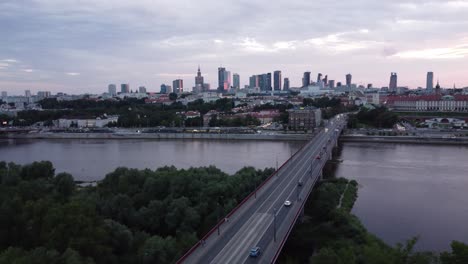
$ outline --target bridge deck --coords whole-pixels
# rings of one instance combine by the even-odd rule
[[[310,141],[303,146],[299,151],[279,168],[277,172],[264,182],[255,192],[250,195],[212,230],[196,245],[180,259],[177,263],[271,263],[276,260],[293,226],[303,209],[304,204],[314,185],[320,178],[322,169],[326,162],[331,156],[331,151],[345,123],[344,117],[336,117]],[[249,257],[249,249],[258,245],[261,249],[261,255],[255,258]],[[288,207],[283,205],[286,200],[292,201],[292,205]],[[304,183],[299,187],[298,181]],[[320,155],[320,159],[315,158]]]

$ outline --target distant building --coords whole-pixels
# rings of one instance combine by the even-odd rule
[[[172,93],[172,87],[169,85],[163,84],[159,87],[161,87],[160,92],[162,94],[167,94]]]
[[[112,96],[116,95],[117,93],[117,89],[115,84],[109,84],[108,87],[108,93]]]
[[[196,90],[200,91],[201,92],[205,91],[204,82],[204,78],[201,73],[200,66],[198,67],[197,76],[195,78],[195,86]]]
[[[240,78],[239,74],[235,73],[233,75],[233,87],[236,89],[240,89]]]
[[[177,79],[173,81],[173,92],[179,94],[179,93],[183,93],[183,80],[181,79]]]
[[[396,92],[397,90],[397,73],[393,72],[392,72],[390,77],[389,90],[391,92]]]
[[[224,74],[225,75],[224,78],[224,86],[223,84],[224,92],[230,91],[228,90],[230,89],[232,84],[231,77],[231,72],[229,71],[225,71]]]
[[[217,87],[218,92],[223,93],[225,92],[224,85],[225,85],[226,69],[223,67],[219,67],[218,70],[218,89]]]
[[[428,93],[432,93],[433,91],[433,72],[427,72],[426,85],[426,89]]]
[[[27,98],[31,97],[31,91],[29,90],[25,90],[25,97],[29,97]]]
[[[289,78],[284,78],[283,90],[286,91],[288,91],[290,89],[290,85]]]
[[[341,87],[342,85],[342,83],[341,82],[337,82],[337,87]]]
[[[431,95],[413,96],[388,96],[387,98],[386,105],[391,109],[397,111],[425,112],[468,112],[468,95],[453,95],[455,96],[447,95],[444,96],[436,94]]]
[[[368,89],[373,87],[372,83],[368,83],[367,86]]]
[[[121,93],[130,93],[130,89],[129,84],[121,84]]]
[[[282,84],[282,80],[281,71],[277,70],[278,71],[274,71],[274,90],[277,91],[281,90]]]
[[[138,90],[139,93],[143,93],[143,94],[147,93],[146,87],[144,86],[140,86]]]
[[[77,127],[78,128],[102,128],[111,123],[117,123],[118,121],[119,116],[106,116],[108,117],[104,117],[100,118],[100,117],[93,119],[81,119],[73,118],[75,119],[62,118],[54,122],[58,122],[58,127],[63,128]]]
[[[319,126],[321,122],[321,111],[319,108],[311,107],[303,107],[299,108],[296,108],[288,110],[289,114],[289,121],[288,125],[291,130],[306,130],[310,131]]]
[[[435,93],[436,95],[440,95],[441,93],[441,88],[438,80],[437,83],[437,84],[435,88]]]
[[[1,93],[1,97],[4,98],[6,98],[8,95],[6,91],[2,91]]]
[[[335,88],[335,80],[329,80],[328,83],[329,88],[331,89]]]
[[[322,81],[322,73],[318,73],[317,77],[317,81],[316,82],[318,83]]]
[[[43,100],[42,99],[51,97],[51,92],[49,91],[38,91],[37,96],[39,100]]]
[[[254,88],[258,88],[259,86],[259,75],[252,75],[249,79],[249,88],[254,89]]]
[[[306,86],[310,85],[310,78],[311,72],[304,72],[304,74],[302,80],[302,87],[306,87]]]
[[[347,74],[346,77],[346,85],[347,87],[351,87],[352,83],[352,76],[351,74]]]

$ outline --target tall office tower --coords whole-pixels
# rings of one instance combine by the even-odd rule
[[[31,91],[29,90],[25,90],[25,97],[31,97]]]
[[[347,74],[346,77],[346,85],[347,87],[351,87],[352,81],[352,76],[351,74]]]
[[[282,80],[281,71],[277,70],[278,71],[274,71],[274,90],[277,91],[281,90],[282,86]]]
[[[318,73],[317,77],[317,81],[315,82],[319,83],[322,79],[322,73]]]
[[[266,76],[267,76],[266,83],[266,89],[267,91],[271,91],[272,89],[272,77],[271,73],[267,73]]]
[[[266,83],[267,79],[266,81],[266,75],[264,74],[260,74],[262,75],[258,75],[258,87],[259,87],[261,91],[265,90]]]
[[[324,86],[327,86],[328,84],[328,75],[325,75],[325,77],[323,79]]]
[[[224,79],[224,83],[223,87],[225,92],[229,90],[232,85],[231,77],[231,73],[232,72],[228,71],[223,72],[225,73]]]
[[[203,89],[204,82],[204,78],[201,74],[200,66],[198,66],[197,76],[195,78],[195,86],[197,87],[201,87]]]
[[[146,87],[144,86],[140,86],[138,90],[139,93],[145,93],[143,94],[147,93]]]
[[[115,84],[109,84],[108,87],[108,93],[112,96],[116,95],[117,93],[117,89]]]
[[[283,90],[286,91],[290,89],[290,85],[289,78],[284,78],[284,81]]]
[[[239,74],[235,73],[233,75],[233,87],[236,89],[240,89],[240,78]]]
[[[218,92],[222,93],[224,92],[225,76],[226,69],[223,67],[219,67],[218,70]]]
[[[121,84],[121,93],[129,93],[130,91],[130,89],[129,84]]]
[[[1,93],[1,97],[4,98],[8,97],[7,96],[7,92],[6,91],[2,91]]]
[[[341,87],[342,85],[342,83],[341,82],[337,82],[337,87]]]
[[[431,93],[433,92],[433,72],[427,72],[426,87],[427,91]]]
[[[183,93],[183,80],[181,79],[177,79],[173,81],[173,92],[179,94],[179,93]]]
[[[257,75],[252,75],[249,79],[249,86],[251,89],[259,87],[259,76]]]
[[[392,92],[396,92],[397,88],[397,73],[393,72],[392,72],[390,77],[389,90]]]
[[[303,78],[302,81],[302,86],[305,87],[309,85],[310,85],[310,78],[311,72],[304,72]]]
[[[372,84],[370,83],[368,84],[367,85],[368,90],[370,88],[372,88]]]
[[[330,90],[331,89],[335,88],[335,80],[329,80],[328,82]]]

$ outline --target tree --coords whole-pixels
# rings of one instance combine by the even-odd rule
[[[177,98],[177,94],[175,93],[171,93],[169,94],[169,98],[171,101],[175,101]]]
[[[73,178],[71,174],[65,173],[58,173],[54,179],[54,181],[55,187],[58,194],[62,199],[68,199],[71,195],[73,192],[75,188],[75,183]]]

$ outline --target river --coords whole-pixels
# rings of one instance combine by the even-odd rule
[[[468,147],[366,143],[345,143],[338,158],[344,160],[336,167],[335,176],[356,179],[359,183],[359,196],[354,207],[353,211],[361,220],[368,230],[392,245],[417,235],[421,237],[415,248],[419,250],[448,250],[451,240],[458,240],[468,243],[468,178]],[[277,158],[279,166],[303,144],[299,142],[269,141],[176,140],[0,140],[0,159],[23,164],[41,160],[49,160],[53,162],[57,172],[65,171],[71,173],[78,180],[98,180],[103,178],[105,174],[120,166],[135,168],[155,168],[166,165],[172,165],[181,168],[215,165],[223,171],[232,174],[244,166],[253,166],[257,168],[275,167]]]
[[[398,242],[402,242],[414,236],[421,236],[415,249],[436,251],[449,250],[451,240],[458,240],[468,243],[468,146],[447,146],[369,143],[344,143],[340,156],[343,162],[337,166],[335,176],[356,179],[359,184],[359,196],[353,209],[353,213],[359,217],[368,230],[392,245]]]
[[[153,169],[171,164],[179,168],[185,168],[214,165],[227,173],[232,174],[245,166],[251,166],[261,169],[268,167],[276,167],[276,160],[280,166],[304,144],[300,142],[270,141],[242,141],[210,140],[144,140],[140,139],[134,140],[130,139],[120,140],[28,140],[0,139],[0,161],[10,161],[20,164],[25,164],[42,160],[48,160],[52,162],[57,172],[67,172],[72,174],[76,180],[90,181],[99,180],[119,166],[142,169],[148,168]]]

